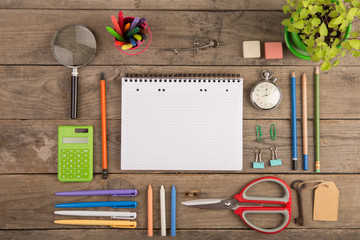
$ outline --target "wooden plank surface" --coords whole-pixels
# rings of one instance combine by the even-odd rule
[[[285,240],[308,239],[349,239],[353,240],[360,238],[360,231],[357,229],[316,229],[316,232],[312,229],[286,229],[285,231],[277,234],[261,234],[251,230],[177,230],[177,239],[223,240],[225,235],[227,240],[236,240],[240,239],[245,240],[261,239],[268,240],[276,240],[281,239]],[[86,232],[82,229],[68,229],[66,230],[43,230],[1,231],[0,229],[0,238],[6,240],[10,239],[14,240],[47,239],[69,240],[82,238],[90,240],[94,239],[99,240],[106,240],[115,238],[120,239],[142,240],[146,238],[147,231],[143,230],[137,230],[137,231],[121,229],[122,230],[114,229],[86,229]],[[154,236],[150,239],[155,239],[160,240],[165,238],[160,236],[160,230],[154,230]]]
[[[106,30],[104,26],[111,26],[110,17],[118,12],[110,10],[17,10],[0,9],[0,25],[2,29],[0,36],[0,64],[59,65],[54,57],[50,46],[54,33],[61,27],[68,24],[78,23],[87,26],[94,34],[97,41],[97,54],[89,65],[153,65],[154,61],[158,65],[219,65],[223,66],[232,65],[301,65],[314,66],[314,63],[296,58],[284,45],[284,58],[279,60],[251,59],[242,59],[242,42],[246,40],[259,40],[263,42],[284,41],[284,27],[280,24],[285,15],[280,12],[257,11],[205,12],[165,11],[127,11],[126,16],[138,16],[145,17],[152,31],[153,36],[150,48],[140,55],[135,57],[130,57],[117,50],[114,46],[113,39]],[[193,36],[196,32],[201,37],[205,36],[209,39],[217,39],[225,44],[215,49],[208,49],[201,51],[194,57],[192,52],[183,52],[176,55],[171,51],[164,51],[169,49],[188,47],[193,47]],[[359,59],[351,57],[341,58],[340,65],[359,65]],[[358,29],[359,25],[355,24],[353,28]]]
[[[189,0],[173,1],[169,0],[145,1],[137,0],[139,1],[115,0],[100,1],[86,0],[81,1],[63,0],[60,1],[52,0],[43,1],[39,0],[30,1],[22,0],[5,0],[0,3],[0,8],[23,9],[31,8],[32,9],[117,9],[121,10],[136,9],[163,10],[238,10],[282,10],[283,1],[279,0],[274,0],[270,1],[266,0],[211,0],[193,1]]]
[[[63,120],[59,121],[49,120],[34,121],[2,120],[0,124],[0,160],[0,173],[57,173],[57,126],[62,125],[94,125],[94,170],[97,174],[102,172],[101,165],[101,129],[99,120]],[[289,120],[244,120],[243,143],[243,171],[236,173],[288,173],[291,169],[291,128]],[[357,120],[321,120],[322,133],[321,138],[321,172],[326,173],[360,173],[360,153],[359,149],[360,143],[360,126]],[[120,120],[107,120],[108,150],[109,173],[120,173],[120,151],[121,129]],[[301,125],[299,120],[298,125],[298,147],[299,169],[296,173],[314,173],[313,125],[311,120],[309,123],[309,172],[302,171],[302,144]],[[255,147],[263,150],[262,158],[265,163],[266,168],[262,170],[251,169],[251,165],[254,160],[254,153]],[[269,148],[274,145],[278,147],[278,153],[283,162],[283,166],[270,167],[269,162],[271,155]],[[256,142],[255,127],[259,123],[263,128],[263,139],[261,143]],[[274,122],[277,128],[277,141],[271,141],[268,130]]]
[[[128,73],[136,73],[140,74],[155,73],[171,74],[180,73],[211,73],[232,74],[239,73],[244,80],[244,119],[290,119],[291,114],[290,95],[290,73],[293,69],[297,75],[297,96],[301,96],[301,73],[306,72],[308,80],[308,117],[313,119],[314,113],[313,103],[314,93],[314,67],[310,66],[283,67],[275,66],[233,66],[229,67],[183,66],[128,66],[120,67],[98,66],[88,66],[79,70],[79,106],[78,119],[100,119],[100,96],[99,79],[102,71],[105,75],[107,92],[107,119],[120,119],[121,77]],[[0,66],[0,77],[2,81],[0,88],[0,106],[2,110],[1,119],[69,119],[70,113],[70,84],[71,70],[61,66]],[[325,119],[360,119],[360,104],[353,104],[360,101],[358,90],[360,86],[360,77],[357,73],[358,67],[347,67],[339,66],[331,71],[321,74],[320,118]],[[273,75],[278,78],[277,83],[281,89],[283,94],[282,102],[277,109],[270,111],[261,111],[254,108],[250,101],[249,95],[253,86],[261,80],[260,74],[263,69],[273,70]],[[297,97],[297,117],[301,119],[301,98]]]
[[[312,221],[313,191],[310,184],[303,192],[305,223],[304,227],[295,226],[293,219],[285,231],[275,235],[260,234],[250,229],[231,211],[208,211],[178,205],[178,239],[356,239],[360,238],[359,198],[360,158],[360,120],[358,59],[350,57],[341,59],[340,65],[328,72],[321,74],[321,174],[315,174],[313,170],[314,149],[313,144],[313,79],[314,63],[298,59],[287,50],[283,37],[283,27],[280,23],[285,17],[281,9],[286,0],[235,0],[175,1],[165,0],[149,1],[141,0],[131,1],[119,0],[97,1],[89,0],[73,1],[69,0],[45,1],[4,0],[0,2],[0,133],[0,239],[144,239],[146,235],[146,190],[148,184],[153,184],[155,204],[155,239],[160,239],[159,199],[158,191],[161,184],[165,184],[167,192],[167,220],[170,227],[170,189],[172,184],[176,185],[179,202],[187,199],[183,192],[199,189],[202,198],[224,197],[230,198],[241,190],[249,181],[262,176],[270,175],[280,177],[288,183],[296,179],[309,180],[330,180],[336,183],[340,192],[339,218],[337,222],[326,222]],[[120,110],[121,90],[121,77],[127,73],[147,74],[156,73],[170,74],[179,73],[240,73],[244,80],[244,172],[228,172],[120,171],[121,114]],[[138,230],[109,229],[105,227],[56,225],[51,222],[62,217],[52,215],[56,203],[76,201],[109,201],[115,199],[107,196],[77,197],[62,198],[52,195],[57,191],[108,189],[116,188],[139,188],[138,197],[125,199],[138,201]],[[89,66],[79,69],[79,120],[69,120],[70,106],[70,69],[60,65],[53,56],[50,45],[54,32],[65,24],[78,23],[89,27],[96,37],[98,47],[96,55]],[[57,126],[87,124],[94,126],[94,180],[89,183],[61,183],[57,181]],[[289,75],[292,69],[298,75],[297,95],[300,96],[300,76],[303,71],[308,75],[309,157],[309,171],[291,171],[290,84]],[[147,51],[137,57],[129,57],[115,49],[111,38],[104,26],[111,26],[110,15],[116,15],[121,8],[125,16],[145,16],[153,34],[152,43]],[[249,94],[252,87],[259,79],[259,72],[264,69],[272,70],[283,93],[282,103],[275,111],[257,111],[250,103]],[[107,84],[108,149],[110,174],[108,180],[101,179],[100,97],[99,77],[101,72],[105,73]],[[242,42],[248,40],[259,40],[263,42],[283,41],[284,58],[280,60],[265,60],[263,46],[261,59],[242,59]],[[253,151],[256,147],[263,149],[263,160],[268,163],[271,145],[276,145],[283,162],[282,167],[268,167],[261,171],[256,171],[250,167],[254,157]],[[178,55],[166,50],[192,46],[194,33],[207,39],[218,39],[223,43],[218,49],[207,49],[194,55],[190,52],[182,52]],[[273,216],[270,222],[266,216],[250,220],[265,227],[280,221],[279,216]],[[301,103],[298,97],[298,154],[301,162]],[[279,194],[278,188],[262,185],[254,193]],[[275,143],[269,139],[268,130],[271,123],[276,123],[278,137]],[[261,143],[256,142],[254,128],[258,123],[262,126],[264,135]],[[293,197],[293,218],[298,215],[298,205]],[[360,25],[356,24],[352,27],[358,30]]]
[[[66,226],[54,224],[54,220],[62,219],[79,218],[75,217],[54,216],[52,211],[59,210],[53,205],[65,202],[132,200],[139,201],[136,210],[138,214],[138,229],[147,229],[147,207],[146,202],[148,184],[152,184],[154,192],[154,229],[160,229],[159,198],[159,187],[163,183],[166,191],[166,206],[167,226],[170,226],[170,188],[175,183],[177,190],[177,202],[194,199],[185,196],[185,192],[193,190],[199,190],[201,198],[217,198],[230,199],[242,189],[248,182],[265,175],[251,174],[242,177],[237,174],[131,174],[111,175],[106,182],[99,174],[89,183],[77,183],[69,184],[59,182],[55,174],[51,175],[6,175],[0,176],[0,181],[4,186],[9,185],[13,187],[1,188],[0,193],[2,197],[0,201],[1,207],[0,229],[24,229],[105,228],[90,226]],[[302,228],[295,224],[293,220],[289,223],[288,229],[297,228],[307,229],[328,228],[359,228],[360,220],[358,214],[352,214],[360,211],[358,200],[360,196],[360,189],[355,186],[360,180],[360,176],[347,174],[337,175],[330,175],[324,174],[320,175],[274,174],[289,184],[294,180],[299,179],[307,181],[320,180],[335,181],[340,193],[339,208],[339,217],[337,222],[312,221],[313,191],[311,187],[315,184],[310,184],[304,189],[302,194],[304,205],[304,220],[305,224]],[[188,207],[177,204],[177,229],[249,229],[233,211],[221,210],[207,210]],[[59,191],[106,189],[120,189],[122,188],[137,188],[139,192],[137,197],[86,196],[70,197],[61,197],[52,194]],[[273,196],[282,196],[282,189],[276,185],[262,183],[246,194],[261,196],[265,192]],[[269,217],[265,215],[260,217],[250,216],[249,220],[257,225],[265,227],[274,227],[282,221],[281,217],[276,215]],[[298,215],[297,203],[292,205],[293,218]],[[33,216],[42,216],[34,221]],[[295,203],[296,196],[293,199]]]

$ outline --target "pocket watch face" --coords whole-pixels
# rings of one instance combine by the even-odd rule
[[[271,82],[262,82],[258,84],[253,88],[253,89],[250,96],[253,103],[256,107],[266,110],[268,110],[272,109],[276,107],[280,104],[281,98],[281,92],[278,86],[275,84]]]

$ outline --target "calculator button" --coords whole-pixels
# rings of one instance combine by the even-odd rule
[[[83,174],[84,178],[88,178],[90,175],[89,174],[89,170],[84,170],[84,173]]]
[[[69,174],[68,177],[70,179],[74,179],[74,174]]]
[[[76,175],[76,179],[81,179],[82,178],[81,174],[76,174],[75,177]]]
[[[74,159],[69,159],[68,163],[69,162],[70,163],[74,163]]]
[[[89,153],[89,150],[88,149],[84,149],[83,152],[85,153]]]
[[[66,168],[68,166],[66,164],[62,164],[61,166],[62,168]]]
[[[74,150],[73,149],[69,149],[68,152],[70,153],[74,153]]]
[[[66,153],[68,151],[65,149],[61,149],[62,154],[63,153]]]
[[[84,170],[85,169],[89,168],[89,164],[84,163],[83,166]]]
[[[61,173],[65,174],[66,172],[67,174],[67,170],[65,169],[61,169]]]
[[[66,179],[67,177],[67,175],[66,174],[62,174],[61,177],[62,179]]]
[[[77,163],[76,168],[81,168],[82,166],[82,164],[78,164]]]
[[[77,158],[81,158],[83,156],[79,153],[77,153],[76,156]]]
[[[81,163],[81,159],[79,158],[77,159],[76,160],[77,163]]]
[[[62,158],[61,161],[61,163],[66,163],[67,161],[67,159],[66,158]]]
[[[75,173],[78,174],[82,174],[83,171],[80,169],[76,169]]]
[[[72,173],[74,173],[74,169],[68,169],[68,173],[74,174]]]
[[[70,153],[69,156],[70,158],[74,158],[75,156],[75,154],[74,153]]]
[[[63,153],[62,155],[61,153],[61,157],[65,158],[66,156],[67,158],[67,154]]]
[[[90,161],[88,159],[84,159],[83,161],[84,163],[88,163]]]
[[[88,153],[84,153],[84,158],[89,158],[89,154]]]
[[[76,152],[79,153],[81,152],[81,149],[76,149]]]

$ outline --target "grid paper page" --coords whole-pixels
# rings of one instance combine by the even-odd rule
[[[121,170],[242,170],[242,105],[243,79],[179,79],[122,78],[121,145]]]

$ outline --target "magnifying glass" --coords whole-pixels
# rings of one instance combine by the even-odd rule
[[[63,65],[73,69],[72,73],[71,82],[71,118],[76,120],[77,116],[77,110],[78,80],[78,73],[77,69],[86,65],[92,60],[95,54],[96,50],[96,41],[94,36],[90,30],[84,26],[77,24],[70,24],[72,25],[67,25],[61,28],[55,33],[51,44],[53,53],[56,59]]]

